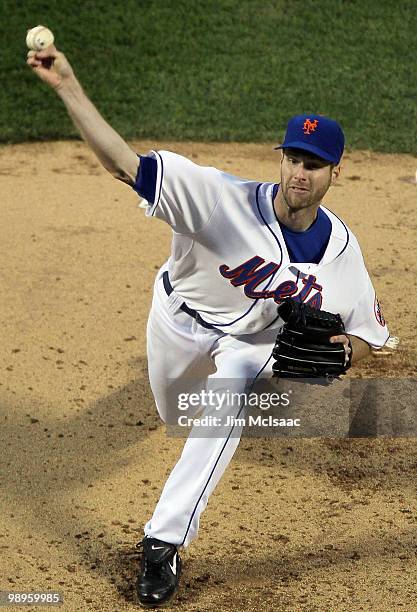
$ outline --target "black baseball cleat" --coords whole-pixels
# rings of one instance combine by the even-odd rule
[[[136,587],[139,600],[141,604],[147,607],[156,607],[165,603],[174,593],[178,586],[181,569],[181,560],[175,545],[150,537],[145,537],[138,546],[142,547],[142,557],[141,572],[137,580]]]

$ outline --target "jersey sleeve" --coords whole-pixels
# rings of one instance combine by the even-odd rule
[[[135,182],[133,189],[149,203],[154,203],[155,199],[155,193],[157,177],[157,161],[152,157],[139,155],[140,162]]]
[[[345,329],[347,333],[358,337],[367,342],[372,348],[376,349],[383,348],[389,337],[389,332],[384,318],[373,286],[368,274],[366,272],[367,280],[367,286],[361,297],[356,302],[349,315],[345,320]]]
[[[149,201],[146,210],[146,216],[150,217],[154,216],[167,222],[175,232],[185,234],[194,234],[201,230],[210,218],[220,198],[222,187],[222,179],[220,171],[212,167],[203,167],[182,156],[166,151],[153,151],[147,156],[156,161],[156,173],[153,179],[155,189],[153,201]]]

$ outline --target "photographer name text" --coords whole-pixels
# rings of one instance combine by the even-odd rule
[[[177,421],[179,426],[184,427],[271,427],[300,427],[301,423],[299,418],[278,418],[271,415],[267,416],[258,415],[256,416],[250,415],[246,417],[236,417],[232,415],[228,415],[224,418],[217,416],[209,415],[198,418],[187,417],[186,415],[180,415]]]

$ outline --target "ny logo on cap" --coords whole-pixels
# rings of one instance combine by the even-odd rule
[[[303,129],[305,134],[310,134],[310,133],[315,131],[318,124],[318,120],[316,119],[313,121],[307,118],[304,122]]]

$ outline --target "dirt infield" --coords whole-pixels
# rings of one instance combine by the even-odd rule
[[[85,146],[76,142],[10,146],[0,149],[1,219],[0,225],[2,350],[0,355],[1,433],[1,464],[0,591],[62,591],[65,610],[137,610],[133,586],[138,558],[135,546],[184,441],[167,437],[154,408],[146,377],[145,328],[155,272],[169,253],[170,231],[159,221],[145,219],[134,192],[105,173]],[[202,611],[343,610],[415,610],[417,597],[417,451],[414,439],[244,439],[204,514],[199,538],[184,554],[184,572],[178,597],[167,610]],[[338,186],[331,190],[325,203],[345,220],[357,235],[392,334],[401,337],[401,347],[390,357],[375,358],[350,371],[351,378],[416,378],[415,304],[417,279],[413,266],[417,225],[417,185],[398,179],[415,175],[417,158],[357,152],[347,154]],[[238,145],[158,143],[158,148],[167,148],[238,175],[261,180],[277,180],[278,155],[270,145]],[[136,143],[138,152],[156,148],[155,143]]]

